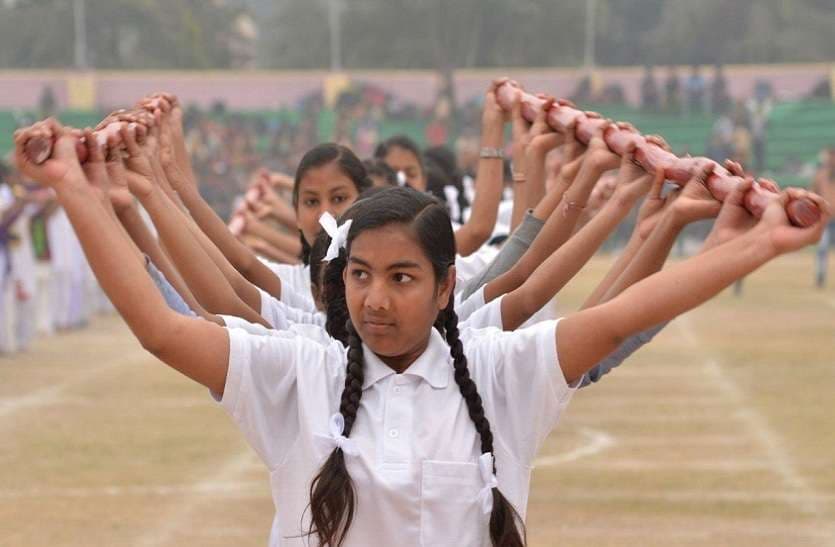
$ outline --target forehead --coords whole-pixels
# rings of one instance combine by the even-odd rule
[[[344,188],[350,190],[356,190],[355,186],[351,178],[349,177],[341,170],[336,162],[332,162],[323,166],[309,169],[302,178],[299,185],[299,192],[328,192],[337,189]]]
[[[422,268],[431,269],[431,262],[418,242],[413,230],[407,225],[398,223],[363,231],[354,238],[351,244],[351,257],[360,259],[375,268],[386,269],[388,265],[407,260],[419,264]]]
[[[401,166],[406,165],[411,165],[415,166],[419,165],[417,156],[413,152],[398,146],[391,146],[385,157],[385,162],[392,166],[395,165]]]

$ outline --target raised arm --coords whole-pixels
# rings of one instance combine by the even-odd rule
[[[502,302],[502,317],[503,325],[506,330],[512,330],[518,327],[545,305],[577,274],[631,210],[636,202],[648,191],[652,183],[652,177],[633,165],[631,156],[627,153],[622,160],[615,192],[600,212],[592,220],[542,263],[522,285],[505,296]],[[663,179],[663,172],[659,171],[655,176],[656,180]]]
[[[476,191],[469,220],[454,233],[458,255],[467,256],[478,250],[489,238],[495,226],[503,189],[503,163],[500,156],[479,159],[475,183]],[[504,126],[507,116],[496,101],[495,90],[508,79],[501,79],[493,82],[485,95],[484,107],[482,117],[482,126],[481,147],[502,150],[504,141]]]
[[[789,189],[769,204],[761,220],[748,232],[638,282],[610,301],[568,316],[560,322],[556,331],[557,349],[562,370],[569,382],[575,381],[602,359],[613,351],[628,337],[671,319],[710,299],[738,279],[747,275],[778,255],[799,249],[819,239],[829,216],[829,210],[825,201],[817,196]],[[821,208],[822,216],[818,222],[807,228],[793,227],[784,210],[790,199],[809,197]]]
[[[223,274],[192,233],[183,217],[158,184],[154,184],[154,174],[142,150],[137,144],[129,130],[123,128],[122,137],[129,153],[127,179],[131,191],[140,201],[151,216],[163,243],[189,287],[202,305],[211,313],[233,315],[241,317],[251,322],[269,326],[257,311],[240,299]]]
[[[589,149],[583,156],[582,164],[574,181],[564,194],[559,206],[553,211],[531,246],[518,262],[508,271],[487,284],[484,289],[485,301],[490,301],[521,286],[540,264],[566,241],[571,235],[580,212],[583,208],[594,185],[602,173],[618,166],[620,158],[608,151],[601,139],[597,136],[590,144]]]
[[[229,341],[226,331],[213,323],[180,315],[170,310],[162,298],[115,221],[98,199],[80,167],[75,148],[75,140],[67,130],[51,120],[15,133],[15,157],[17,165],[26,175],[54,189],[74,228],[91,267],[104,290],[144,348],[180,372],[218,393],[223,392],[228,365]],[[57,137],[52,157],[41,165],[36,165],[29,160],[24,150],[25,143],[34,136]]]
[[[202,197],[199,191],[185,146],[182,130],[182,111],[178,103],[171,104],[166,99],[159,103],[165,111],[162,115],[160,136],[162,149],[161,162],[166,177],[199,228],[240,274],[252,283],[279,299],[282,281],[258,259],[255,254],[238,240],[228,229],[225,223]]]

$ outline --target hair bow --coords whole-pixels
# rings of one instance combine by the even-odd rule
[[[482,511],[487,515],[492,511],[493,503],[493,488],[498,488],[498,483],[497,478],[494,472],[494,457],[491,452],[487,452],[480,455],[478,463],[484,486],[479,493],[478,500],[482,507]]]
[[[329,212],[325,212],[320,217],[319,222],[325,231],[331,238],[331,242],[323,259],[325,261],[330,261],[339,256],[340,249],[345,248],[347,243],[348,234],[353,220],[347,220],[340,226],[337,225],[337,221]]]
[[[332,415],[329,421],[329,435],[314,434],[314,440],[319,447],[327,454],[337,448],[342,450],[344,454],[354,456],[359,455],[359,450],[354,440],[348,438],[343,435],[345,422],[341,413],[337,413]]]

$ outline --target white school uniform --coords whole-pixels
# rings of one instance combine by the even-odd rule
[[[226,327],[233,328],[240,328],[251,334],[281,336],[278,331],[293,330],[302,333],[302,329],[296,329],[300,325],[305,325],[303,333],[312,339],[328,345],[332,339],[325,329],[326,316],[323,312],[310,313],[301,311],[286,305],[260,289],[262,306],[260,314],[273,328],[267,328],[262,325],[253,323],[239,317],[220,314]],[[466,320],[459,319],[459,330],[470,328],[477,329],[492,327],[503,330],[501,307],[502,296],[484,305],[482,298],[480,307],[473,310]]]
[[[16,286],[19,285],[28,296],[25,300],[16,300],[18,311],[15,332],[19,349],[27,348],[35,334],[36,322],[36,306],[37,274],[36,263],[30,229],[32,215],[37,212],[38,206],[30,204],[25,207],[21,215],[14,224],[14,233],[18,236],[19,242],[11,248],[11,258],[13,267],[12,278]]]
[[[262,257],[258,257],[260,261],[272,271],[281,281],[281,301],[291,306],[304,311],[313,312],[317,311],[312,295],[311,290],[310,266],[302,264],[282,264],[274,262]]]
[[[286,330],[292,324],[296,323],[317,325],[324,328],[326,321],[326,315],[319,311],[309,312],[284,302],[273,297],[273,296],[259,288],[259,292],[261,297],[261,305],[260,314],[275,330]],[[295,293],[288,286],[286,291],[282,286],[282,297],[285,292]]]
[[[489,546],[488,514],[483,513],[478,497],[486,484],[479,470],[480,440],[454,378],[449,346],[433,328],[427,349],[403,374],[397,374],[364,346],[365,368],[362,399],[350,437],[359,449],[359,455],[345,455],[357,496],[356,512],[344,546],[397,545],[403,547],[438,545]],[[229,364],[222,404],[269,469],[273,498],[277,511],[270,536],[270,546],[315,545],[313,538],[297,537],[309,525],[309,489],[311,480],[333,448],[328,445],[330,417],[337,412],[345,379],[347,349],[337,342],[322,344],[290,331],[281,331],[278,336],[251,335],[240,329],[228,329],[230,340]],[[555,338],[556,321],[513,332],[500,332],[495,329],[462,329],[461,339],[493,433],[499,488],[523,517],[526,511],[532,461],[575,389],[567,385],[558,362]]]
[[[464,257],[457,254],[455,260],[457,284],[456,285],[456,290],[462,290],[465,282],[479,274],[491,263],[498,253],[500,249],[488,245],[484,245],[471,255]]]

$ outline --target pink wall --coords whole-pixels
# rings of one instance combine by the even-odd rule
[[[132,104],[139,97],[150,92],[164,90],[178,94],[183,101],[205,107],[218,100],[223,100],[231,109],[269,109],[293,104],[306,94],[321,88],[328,72],[318,71],[184,72],[107,72],[93,73],[96,102],[103,110]],[[755,79],[764,78],[771,80],[780,99],[793,99],[808,93],[819,80],[830,75],[832,67],[825,64],[809,65],[732,66],[725,68],[731,94],[738,98],[750,96]],[[507,74],[532,91],[546,91],[557,96],[566,96],[572,93],[580,72],[575,69],[497,69],[488,71],[459,71],[456,75],[457,94],[460,101],[466,101],[480,96],[494,77]],[[31,108],[36,105],[44,86],[52,85],[59,108],[65,108],[70,100],[66,80],[75,73],[56,71],[0,71],[0,109]],[[379,85],[404,100],[423,106],[431,105],[437,93],[438,77],[433,71],[355,71],[347,74],[352,78]],[[629,100],[637,103],[639,83],[644,70],[639,67],[601,69],[600,75],[605,82],[620,81]],[[712,69],[706,67],[702,73],[709,81],[712,77]],[[682,78],[689,74],[689,68],[683,66],[678,73]],[[661,69],[655,72],[660,84],[666,72]]]

